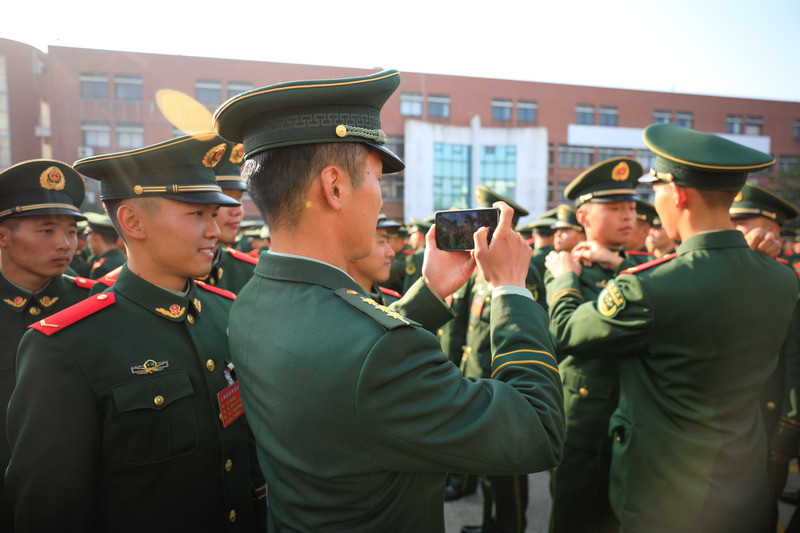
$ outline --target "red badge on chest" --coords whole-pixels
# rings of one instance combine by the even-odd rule
[[[231,385],[227,387],[217,394],[220,407],[220,417],[223,423],[223,427],[227,427],[243,414],[243,408],[239,388],[238,380]]]
[[[484,305],[484,298],[481,296],[476,296],[473,300],[470,311],[476,318],[481,316],[482,309]]]

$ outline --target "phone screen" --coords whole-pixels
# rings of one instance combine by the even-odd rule
[[[491,242],[491,236],[498,223],[499,217],[499,210],[495,208],[480,208],[476,209],[470,209],[439,211],[435,212],[436,238],[437,247],[442,250],[449,251],[464,251],[474,249],[473,233],[481,227],[487,227],[489,231],[488,241]]]

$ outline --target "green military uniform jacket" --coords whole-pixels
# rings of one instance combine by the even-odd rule
[[[795,309],[788,332],[781,350],[778,369],[765,387],[761,399],[761,404],[765,419],[767,431],[773,430],[771,441],[771,449],[788,456],[792,457],[800,455],[800,304]]]
[[[749,250],[741,232],[730,230],[699,233],[681,244],[675,257],[621,275],[609,283],[596,301],[585,302],[578,279],[569,272],[552,281],[551,332],[561,347],[578,359],[616,366],[621,360],[621,388],[619,404],[610,423],[609,432],[614,436],[610,494],[611,504],[624,529],[634,531],[758,531],[769,521],[765,430],[758,403],[758,395],[774,368],[800,288],[796,274],[761,254]]]
[[[533,254],[531,260],[540,276],[543,279],[547,270],[545,266],[545,260],[550,251],[554,251],[554,246],[547,245],[540,248],[533,250]]]
[[[254,265],[258,262],[258,258],[232,248],[221,244],[213,261],[211,270],[208,276],[200,279],[202,281],[237,294],[240,290],[249,280],[253,274]]]
[[[250,435],[244,415],[223,428],[217,394],[229,385],[224,372],[229,361],[225,327],[233,295],[224,296],[191,283],[187,295],[178,295],[142,280],[124,267],[112,288],[41,322],[25,334],[19,348],[17,382],[9,407],[8,426],[12,455],[6,478],[8,492],[15,505],[17,531],[210,532],[257,531],[257,507],[264,504],[262,483],[252,456]]]
[[[6,419],[7,407],[15,382],[16,355],[19,342],[29,325],[34,322],[50,316],[89,296],[89,289],[95,282],[85,278],[62,275],[51,280],[45,287],[34,293],[16,286],[0,274],[0,351],[0,467],[4,471],[10,459],[10,451],[6,434]],[[10,525],[12,514],[10,504],[3,489],[4,485],[0,478],[0,524]]]
[[[114,248],[103,254],[100,258],[96,258],[92,264],[89,277],[92,279],[97,279],[119,267],[126,262],[126,257],[119,249]]]
[[[405,273],[403,277],[403,288],[400,292],[405,295],[410,288],[422,275],[422,269],[424,261],[424,254],[425,248],[423,247],[410,255],[405,255]]]
[[[443,496],[447,470],[504,474],[539,471],[559,462],[563,424],[560,383],[546,327],[546,314],[534,301],[514,293],[497,296],[492,320],[494,360],[492,380],[467,380],[447,359],[434,336],[403,315],[373,303],[351,278],[334,266],[295,256],[263,253],[252,280],[243,288],[232,310],[230,324],[231,352],[241,380],[244,401],[258,444],[260,460],[269,486],[269,524],[271,531],[444,531]]]

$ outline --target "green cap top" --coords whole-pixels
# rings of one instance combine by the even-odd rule
[[[213,117],[214,128],[223,138],[244,144],[245,159],[269,148],[295,145],[336,142],[362,142],[378,150],[383,161],[383,173],[393,173],[404,169],[401,159],[385,147],[386,135],[381,129],[380,110],[400,84],[400,74],[395,70],[388,70],[366,76],[352,78],[298,81],[276,84],[252,90],[233,97],[218,108]]]
[[[213,132],[184,136],[139,149],[84,158],[75,163],[75,169],[85,175],[101,182],[101,199],[106,200],[160,196],[183,202],[203,204],[219,204],[225,206],[239,206],[239,202],[223,194],[217,182],[213,169],[223,157],[227,144]]]
[[[654,222],[658,217],[657,211],[653,205],[643,200],[636,200],[636,214],[637,219],[649,223],[650,225],[654,225]]]
[[[383,214],[380,214],[377,221],[377,229],[386,229],[391,232],[396,231],[403,227],[402,222],[397,221],[389,219]]]
[[[515,227],[520,218],[529,214],[529,211],[520,206],[514,202],[496,193],[484,185],[478,185],[475,189],[475,195],[479,207],[492,207],[495,202],[501,201],[507,203],[514,210],[514,214],[512,218],[512,222]]]
[[[79,209],[85,195],[85,184],[83,178],[69,165],[59,161],[47,159],[37,159],[23,162],[12,166],[0,173],[0,220],[11,217],[46,215],[69,215],[81,219],[85,218]]]
[[[412,217],[410,220],[412,232],[415,231],[420,231],[426,234],[431,228],[435,221],[435,217],[426,217],[425,219],[421,220]]]
[[[242,181],[240,170],[244,157],[243,145],[239,143],[226,142],[226,150],[218,164],[213,167],[217,182],[222,189],[239,190],[245,191],[246,187]]]
[[[538,219],[516,229],[520,232],[529,232],[538,234],[544,236],[552,235],[555,231],[552,226],[557,223],[557,219],[553,218],[536,218]]]
[[[701,132],[673,124],[660,123],[651,125],[644,129],[643,137],[646,145],[656,156],[654,168],[650,170],[650,175],[641,179],[642,182],[674,182],[679,185],[700,189],[721,190],[738,190],[743,187],[748,173],[769,167],[775,162],[772,156],[715,135]]]
[[[562,228],[569,229],[573,229],[581,232],[585,231],[582,225],[580,225],[577,219],[577,213],[575,209],[563,203],[556,208],[557,214],[557,218],[556,223],[552,225],[556,229]]]
[[[800,213],[796,207],[768,189],[746,181],[741,191],[737,194],[729,211],[732,219],[740,219],[761,216],[772,220],[782,226],[787,219],[793,219]]]
[[[93,232],[99,233],[113,237],[117,237],[117,233],[111,222],[110,218],[105,214],[90,212],[86,212],[85,215],[89,226]]]
[[[537,217],[539,219],[556,219],[557,217],[557,213],[558,209],[557,207],[546,211]]]
[[[564,192],[565,197],[573,201],[579,206],[590,201],[607,203],[625,201],[635,201],[637,198],[635,189],[637,181],[643,172],[641,165],[634,159],[626,157],[618,157],[601,162],[589,168],[572,181],[566,188]]]

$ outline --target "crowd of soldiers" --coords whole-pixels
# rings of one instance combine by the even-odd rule
[[[290,82],[256,89],[233,98],[217,109],[210,130],[134,150],[85,158],[71,165],[55,160],[29,160],[0,172],[0,233],[2,464],[5,470],[0,516],[4,531],[443,531],[443,505],[482,488],[483,523],[462,528],[462,533],[525,531],[529,472],[551,471],[551,531],[776,531],[777,501],[800,441],[797,389],[800,377],[799,257],[784,250],[779,239],[785,222],[798,216],[797,208],[768,189],[746,181],[748,173],[771,166],[772,157],[713,135],[663,123],[646,128],[643,140],[658,157],[648,174],[635,159],[622,157],[600,162],[576,177],[565,190],[566,203],[515,229],[528,210],[481,184],[474,190],[478,206],[499,208],[501,217],[489,244],[487,228],[477,229],[470,253],[438,250],[432,218],[404,223],[381,216],[380,176],[404,169],[380,128],[380,110],[401,80],[396,70],[357,78]],[[98,180],[105,213],[81,213],[86,177]],[[245,228],[240,200],[246,190],[265,218],[266,227]],[[638,183],[653,184],[653,205],[637,197]]]

